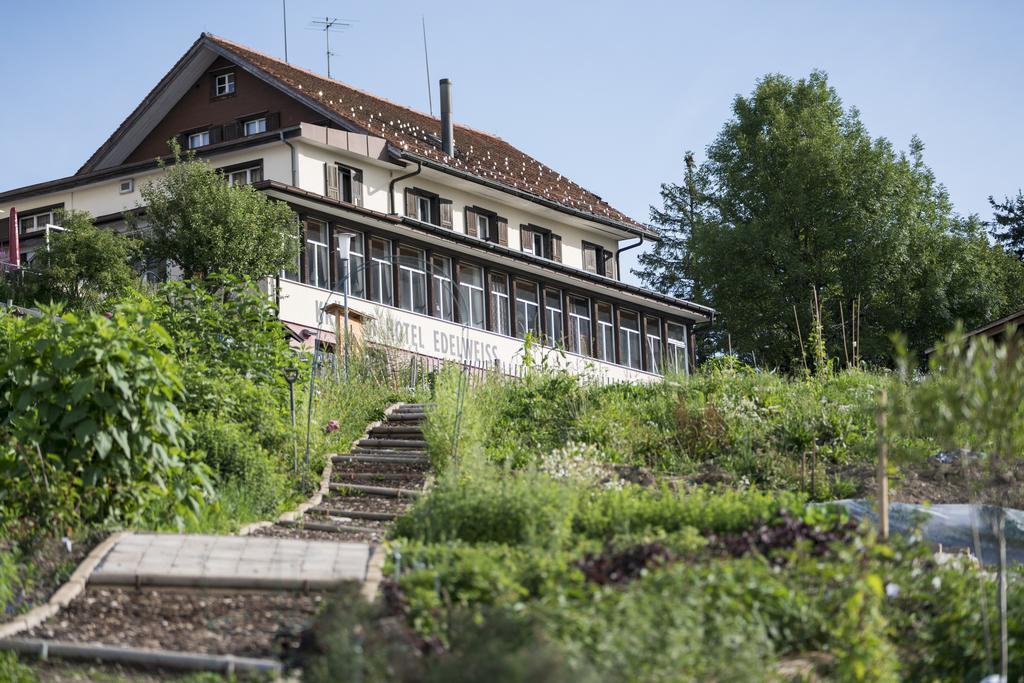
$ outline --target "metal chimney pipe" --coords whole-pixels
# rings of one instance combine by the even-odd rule
[[[446,78],[440,81],[441,136],[441,147],[443,152],[449,156],[454,156],[454,129],[452,115],[452,83],[450,79]]]

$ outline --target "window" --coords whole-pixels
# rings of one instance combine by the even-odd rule
[[[130,193],[134,191],[134,182],[133,178],[129,178],[120,180],[119,189],[119,194],[126,194]]]
[[[541,229],[531,225],[520,225],[520,231],[521,249],[525,252],[534,254],[539,257],[550,259],[552,257],[551,250],[551,232]]]
[[[339,164],[327,163],[325,167],[325,196],[348,203],[362,205],[362,171]]]
[[[190,134],[188,137],[188,149],[194,149],[205,146],[210,144],[210,131],[207,130]]]
[[[295,231],[289,231],[288,237],[299,242],[299,248],[292,263],[285,267],[282,271],[282,277],[287,280],[298,282],[302,281],[300,275],[302,270],[301,266],[302,239],[302,223],[296,216],[295,223]]]
[[[515,311],[516,337],[525,338],[529,334],[536,338],[540,339],[540,308],[537,288],[537,284],[516,280],[515,285]]]
[[[417,198],[417,213],[420,220],[429,223],[434,223],[432,212],[432,203],[429,197],[421,196]]]
[[[267,128],[267,119],[262,117],[255,119],[245,121],[243,125],[243,135],[248,136],[254,135],[266,132]]]
[[[641,346],[639,316],[635,313],[619,310],[619,329],[620,363],[631,368],[641,369]]]
[[[476,220],[476,230],[474,236],[486,240],[490,238],[490,218],[485,215],[477,213],[475,214]]]
[[[241,186],[258,182],[263,179],[262,168],[261,164],[247,168],[227,172],[226,177],[229,185],[234,186]]]
[[[569,351],[586,356],[591,355],[591,343],[592,331],[590,313],[590,304],[587,299],[579,297],[569,297]]]
[[[610,304],[604,303],[599,303],[595,305],[597,328],[597,350],[596,357],[604,362],[616,363],[615,346],[615,333],[612,308]]]
[[[613,251],[604,248],[598,245],[583,241],[583,269],[588,272],[612,278],[616,278],[615,271],[615,255]]]
[[[661,334],[661,322],[659,318],[651,316],[645,316],[644,321],[645,345],[644,345],[646,369],[651,373],[662,373],[662,362],[663,350]]]
[[[458,270],[459,282],[459,318],[462,323],[478,329],[485,329],[485,315],[484,304],[485,300],[483,270],[476,266],[460,265]],[[507,310],[507,296],[506,298],[506,312]]]
[[[362,233],[334,231],[334,244],[335,242],[333,273],[335,291],[344,292],[344,282],[343,278],[347,275],[349,282],[349,294],[354,297],[365,298],[365,254]],[[348,260],[347,269],[343,268],[342,254],[342,242],[346,234],[350,235]]]
[[[405,247],[399,247],[399,307],[416,313],[427,314],[427,281],[424,254],[421,250]]]
[[[432,316],[450,321],[454,320],[454,297],[451,259],[436,255],[431,257],[431,275],[433,302]]]
[[[392,267],[391,244],[388,240],[376,238],[369,239],[370,247],[370,292],[372,300],[385,305],[392,305],[393,299],[393,272]]]
[[[29,234],[44,231],[46,224],[57,225],[57,213],[60,209],[54,209],[25,216],[20,216],[18,221],[20,230],[22,234]]]
[[[235,76],[233,72],[216,75],[214,83],[214,95],[218,97],[235,93]]]
[[[490,315],[489,326],[491,331],[505,335],[510,336],[509,298],[508,281],[505,275],[492,272],[489,276],[490,298]]]
[[[555,346],[564,344],[563,333],[563,313],[561,299],[561,292],[555,289],[545,288],[545,316],[544,320],[545,326],[545,341],[549,346]]]
[[[305,256],[304,283],[325,289],[329,288],[329,254],[328,227],[325,222],[313,219],[306,219],[304,225],[305,247]]]
[[[683,325],[669,322],[667,325],[667,342],[666,371],[688,372],[688,360],[686,334],[686,327]]]

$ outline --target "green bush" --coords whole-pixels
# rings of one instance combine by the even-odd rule
[[[462,541],[468,543],[503,543],[513,545],[525,544],[558,547],[568,539],[575,506],[576,490],[541,475],[524,473],[513,476],[482,476],[474,478],[444,477],[431,491],[430,495],[420,500],[408,514],[398,520],[393,531],[395,536],[426,542]]]
[[[37,683],[38,679],[30,667],[20,662],[16,654],[10,651],[0,651],[0,681],[7,683]]]
[[[116,308],[112,315],[62,313],[59,309],[46,309],[42,315],[17,318],[5,313],[0,319],[0,340],[5,352],[0,360],[0,427],[7,448],[0,450],[0,507],[53,527],[55,519],[72,523],[139,522],[155,504],[178,520],[195,514],[210,491],[205,468],[185,448],[190,438],[178,407],[183,395],[179,366],[166,351],[170,343],[166,331],[152,320],[145,305],[127,305]]]

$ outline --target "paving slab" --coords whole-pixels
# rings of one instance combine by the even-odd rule
[[[325,589],[347,580],[365,581],[371,548],[365,543],[335,542],[259,536],[227,536],[164,534],[126,534],[107,554],[89,578],[89,583],[96,585],[171,586],[276,590]]]

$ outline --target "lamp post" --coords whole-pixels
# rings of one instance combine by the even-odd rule
[[[293,453],[294,473],[298,475],[298,458],[296,437],[295,433],[296,419],[294,393],[294,385],[298,378],[298,370],[293,364],[283,370],[284,379],[288,383],[289,389],[289,395],[290,413],[292,429]]]
[[[349,258],[351,241],[354,235],[350,233],[336,233],[338,255],[342,267],[343,305],[343,347],[345,379],[347,383],[350,379],[349,366],[349,303],[348,299],[349,291],[349,273],[350,267]]]

